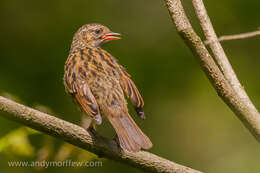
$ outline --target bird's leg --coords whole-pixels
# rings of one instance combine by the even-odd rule
[[[81,126],[85,129],[92,134],[96,136],[97,134],[95,127],[95,119],[94,121],[91,117],[84,115],[82,117],[82,121]]]
[[[87,129],[88,129],[88,127],[90,126],[92,119],[91,121],[91,117],[87,116],[84,114],[82,114],[81,125],[82,128]]]
[[[95,136],[99,135],[98,134],[96,130],[96,128],[95,121],[93,120],[91,120],[90,124],[86,130]]]
[[[91,121],[89,126],[87,130],[93,134],[93,135],[97,136],[98,135],[96,129],[96,125],[100,125],[102,122],[102,118],[100,114],[99,114],[95,115],[95,116],[91,118]]]

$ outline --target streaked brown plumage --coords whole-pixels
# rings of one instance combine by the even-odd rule
[[[101,124],[102,120],[101,115],[107,117],[110,122],[113,126],[116,132],[121,148],[133,152],[139,151],[141,148],[148,149],[152,147],[152,144],[148,137],[142,132],[128,113],[127,103],[124,97],[124,92],[133,104],[138,115],[143,119],[145,118],[142,108],[144,103],[140,94],[135,85],[126,71],[111,54],[101,48],[102,45],[110,40],[115,40],[119,38],[117,33],[113,33],[105,26],[98,24],[88,24],[81,27],[74,35],[69,56],[65,64],[64,83],[66,90],[70,93],[86,114],[91,116],[95,124]]]

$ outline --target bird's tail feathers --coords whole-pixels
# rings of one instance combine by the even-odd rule
[[[141,148],[145,149],[149,149],[152,147],[152,143],[150,140],[141,130],[136,124],[129,114],[127,113],[126,115],[118,116],[112,115],[114,116],[109,116],[108,118],[110,122],[113,126],[117,134],[118,138],[121,148],[131,152],[136,152],[141,150]]]

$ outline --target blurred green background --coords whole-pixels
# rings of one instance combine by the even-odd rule
[[[81,119],[80,113],[70,99],[65,93],[62,80],[64,63],[68,55],[70,44],[74,33],[82,24],[97,22],[109,26],[113,32],[121,32],[123,39],[106,44],[104,48],[117,58],[121,64],[125,66],[142,94],[145,101],[145,111],[147,118],[144,122],[136,118],[132,109],[131,113],[139,125],[152,141],[154,145],[151,152],[176,162],[205,172],[214,173],[220,172],[253,173],[260,173],[260,149],[259,144],[242,124],[220,99],[203,73],[194,57],[176,32],[162,0],[142,1],[138,0],[126,1],[117,0],[101,1],[80,0],[76,1],[48,0],[40,1],[0,0],[0,19],[1,23],[0,32],[0,91],[4,96],[8,94],[27,105],[50,111],[61,118],[71,122],[79,124]],[[72,152],[66,157],[75,160],[93,159],[91,154],[67,145],[56,139],[24,128],[19,124],[0,117],[0,167],[1,173],[46,171],[51,172],[70,172],[74,170],[81,172],[118,172],[123,169],[125,173],[142,172],[134,168],[110,160],[102,159],[104,166],[96,168],[50,168],[46,169],[26,168],[14,168],[8,167],[7,160],[17,160],[34,161],[40,158],[52,160],[61,152],[63,147]],[[231,0],[223,0],[213,1],[205,0],[205,4],[218,35],[232,34],[256,30],[260,25],[260,0],[243,1]],[[260,109],[260,86],[259,73],[260,55],[259,51],[260,37],[255,37],[251,39],[223,42],[223,46],[239,78],[255,105]],[[187,12],[198,33],[203,37],[190,1],[183,1]],[[103,126],[98,128],[101,134],[112,137],[114,133],[107,121]],[[44,149],[50,153],[44,158],[41,153]],[[84,157],[79,155],[83,153]]]

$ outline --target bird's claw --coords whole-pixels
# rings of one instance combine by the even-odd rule
[[[89,126],[86,130],[94,136],[97,136],[98,134],[96,130],[95,130],[93,126]]]

